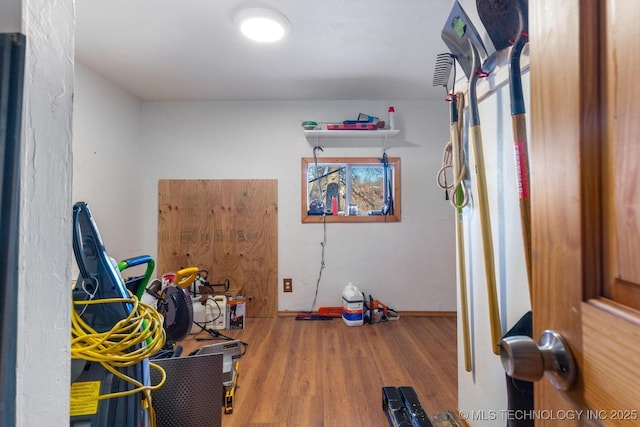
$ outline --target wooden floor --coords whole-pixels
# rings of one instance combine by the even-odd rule
[[[220,332],[248,343],[247,352],[240,360],[239,374],[233,414],[223,415],[223,427],[279,426],[372,427],[388,425],[382,407],[382,386],[413,386],[429,415],[457,408],[456,317],[403,317],[397,321],[348,328],[339,318],[327,321],[297,321],[292,317],[269,318],[247,318],[246,330]],[[196,337],[207,337],[205,332],[182,341],[185,356],[195,349],[216,341],[197,341]]]

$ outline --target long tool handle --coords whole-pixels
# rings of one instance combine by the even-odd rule
[[[470,372],[472,368],[470,327],[466,277],[465,252],[463,227],[462,208],[456,208],[456,215],[457,260],[461,311],[462,335],[463,342],[465,371]],[[453,122],[450,128],[450,137],[452,145],[452,162],[454,181],[460,176],[461,169],[460,148],[460,136],[457,122]],[[464,195],[461,183],[455,190],[456,206],[462,206]],[[455,104],[455,99],[451,102]],[[454,104],[451,108],[456,108]]]
[[[521,226],[527,274],[529,286],[529,293],[531,299],[532,270],[531,249],[531,215],[530,210],[529,177],[528,149],[526,129],[526,118],[524,113],[512,115],[512,123],[514,138],[514,146],[518,183]]]
[[[517,0],[514,5],[519,21],[519,30],[515,37],[514,43],[511,49],[509,57],[509,73],[510,105],[514,138],[514,145],[519,195],[521,226],[530,300],[532,295],[531,227],[531,221],[529,191],[529,170],[525,112],[526,112],[520,65],[521,54],[528,40],[528,10],[526,0]]]
[[[498,343],[501,338],[501,328],[497,294],[494,261],[494,254],[488,198],[480,124],[475,126],[470,126],[470,139],[476,163],[477,202],[479,210],[486,280],[489,314],[490,327],[493,352],[497,355],[499,351]]]
[[[497,356],[499,351],[498,343],[501,338],[501,327],[496,285],[493,243],[490,216],[482,143],[476,86],[478,75],[477,71],[481,70],[478,50],[471,40],[469,46],[472,53],[472,67],[474,71],[469,78],[469,112],[470,120],[469,135],[476,162],[477,201],[479,212],[485,269],[490,328],[491,334],[491,348]]]
[[[466,274],[465,258],[464,239],[462,213],[462,209],[458,209],[456,221],[457,250],[457,254],[459,277],[459,285],[460,297],[463,346],[464,352],[464,359],[465,371],[472,372],[470,325],[467,291]]]

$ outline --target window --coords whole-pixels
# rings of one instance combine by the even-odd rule
[[[321,222],[325,220],[329,222],[400,222],[400,159],[384,156],[381,158],[316,158],[302,158],[302,181],[301,214],[303,223]],[[335,205],[337,213],[332,212]]]

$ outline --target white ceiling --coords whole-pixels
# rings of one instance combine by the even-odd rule
[[[147,101],[182,100],[409,99],[434,99],[444,97],[444,87],[432,87],[436,54],[448,51],[440,37],[454,0],[264,0],[257,2],[233,0],[81,0],[76,2],[76,60],[141,99]],[[288,38],[277,44],[270,45],[255,43],[243,38],[233,24],[233,16],[240,8],[261,6],[276,9],[288,17],[292,28]]]

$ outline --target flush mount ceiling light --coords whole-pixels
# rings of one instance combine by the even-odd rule
[[[249,8],[238,12],[235,18],[236,24],[244,35],[254,41],[268,43],[277,41],[281,39],[289,32],[290,28],[289,22],[285,16],[274,10],[263,8]]]

